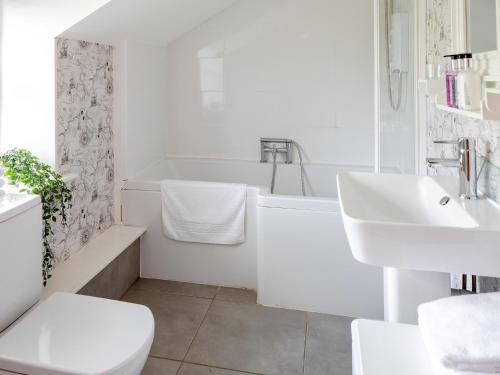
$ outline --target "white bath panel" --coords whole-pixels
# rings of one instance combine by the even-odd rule
[[[148,229],[141,239],[141,277],[215,285],[255,289],[257,285],[256,266],[256,257],[257,239],[255,219],[257,188],[250,189],[246,221],[246,243],[234,246],[201,244],[175,241],[165,237],[162,230],[161,221],[161,196],[159,191],[148,191],[128,190],[122,191],[123,217],[123,224],[130,225],[143,226]]]
[[[349,248],[344,230],[340,212],[331,210],[332,205],[325,201],[325,211],[317,205],[312,209],[294,209],[272,208],[267,201],[268,207],[258,207],[257,219],[261,238],[258,253],[258,302],[263,305],[296,309],[337,315],[375,319],[383,319],[383,276],[380,268],[363,265],[354,259]]]
[[[383,284],[382,269],[364,265],[354,260],[347,243],[336,193],[335,177],[338,172],[347,169],[364,170],[368,167],[353,167],[330,165],[306,165],[308,194],[317,196],[300,197],[300,169],[298,165],[279,165],[277,177],[277,190],[281,195],[268,195],[272,166],[264,163],[226,160],[171,158],[127,182],[122,194],[123,224],[147,227],[146,232],[141,241],[141,273],[143,277],[207,284],[249,288],[258,290],[259,304],[356,317],[383,318]],[[160,181],[166,178],[247,184],[246,242],[236,246],[215,245],[177,242],[166,238],[162,231]]]

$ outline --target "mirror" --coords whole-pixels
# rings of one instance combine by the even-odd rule
[[[467,42],[468,50],[473,53],[482,53],[497,50],[497,0],[466,0],[467,37]]]

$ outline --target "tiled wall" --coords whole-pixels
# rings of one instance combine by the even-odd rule
[[[500,122],[474,120],[463,116],[456,115],[436,109],[429,101],[427,116],[427,149],[430,156],[450,156],[454,149],[432,144],[433,139],[464,137],[464,136],[477,138],[479,152],[481,156],[481,162],[486,161],[479,182],[481,191],[491,198],[500,203],[500,195],[497,191],[500,180]],[[452,48],[450,0],[427,0],[427,63],[439,62],[443,55],[454,52]],[[495,290],[500,289],[500,279],[488,278],[481,277],[479,282],[481,291]]]
[[[166,157],[166,139],[168,119],[167,112],[168,103],[167,47],[148,45],[130,40],[117,48],[118,55],[123,54],[122,75],[116,79],[125,80],[121,84],[124,93],[122,117],[126,120],[126,153],[125,157],[126,167],[126,177],[133,178],[139,173]],[[120,60],[116,60],[115,65],[118,73]]]
[[[175,41],[169,47],[169,119],[167,139],[167,151],[170,155],[251,160],[259,160],[259,137],[292,138],[300,143],[309,162],[373,165],[374,154],[373,49],[373,0],[303,0],[285,1],[253,0],[241,1]]]
[[[60,262],[66,259],[74,252],[78,250],[97,234],[110,227],[114,220],[113,215],[114,199],[113,195],[114,183],[113,126],[113,50],[110,46],[82,41],[63,39],[57,39],[56,58],[57,77],[56,126],[56,167],[60,174],[75,174],[76,178],[69,184],[73,193],[73,207],[68,214],[68,225],[64,227],[59,225],[52,239],[56,260]]]

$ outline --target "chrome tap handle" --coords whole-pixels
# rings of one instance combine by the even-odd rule
[[[292,149],[293,141],[288,139],[274,138],[260,138],[261,160],[262,164],[267,162],[267,154],[274,154],[279,153],[284,155],[284,162],[287,164],[291,164],[293,160],[292,159]]]
[[[436,144],[443,144],[458,145],[461,141],[461,139],[459,138],[456,138],[452,139],[437,139],[433,140],[433,143]]]
[[[427,166],[458,167],[459,171],[459,196],[463,199],[478,199],[477,188],[477,179],[478,179],[476,167],[476,142],[474,138],[463,137],[462,138],[443,140],[434,140],[433,142],[437,144],[443,144],[458,145],[458,154],[457,159],[442,159],[426,158]]]
[[[461,168],[461,164],[459,159],[451,159],[431,158],[427,158],[426,161],[426,165],[429,167],[444,167],[457,168]]]
[[[459,146],[459,157],[461,165],[460,171],[461,179],[461,183],[460,196],[464,199],[478,199],[477,184],[478,177],[477,174],[476,147],[476,140],[473,138],[461,138]]]

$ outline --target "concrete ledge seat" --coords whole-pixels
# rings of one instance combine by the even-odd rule
[[[114,225],[87,244],[79,251],[73,255],[65,262],[58,265],[44,290],[42,299],[46,298],[55,292],[60,292],[77,293],[126,250],[144,234],[146,229],[142,227],[136,227],[120,225]]]

